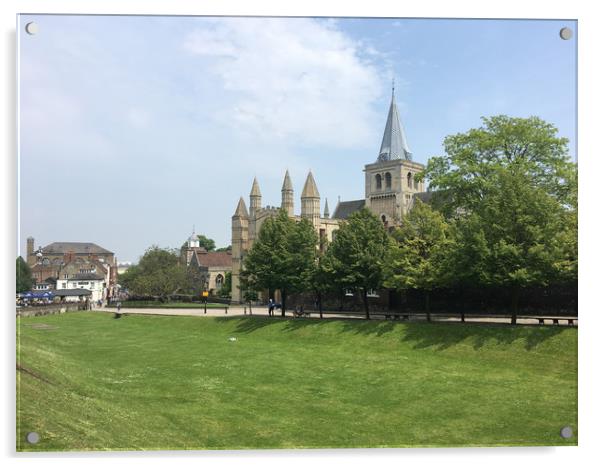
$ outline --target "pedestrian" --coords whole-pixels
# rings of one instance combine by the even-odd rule
[[[274,303],[271,297],[269,300],[268,307],[268,314],[269,316],[273,316],[274,304]]]
[[[116,312],[114,317],[115,319],[119,319],[121,316],[121,301],[117,302],[117,312]]]

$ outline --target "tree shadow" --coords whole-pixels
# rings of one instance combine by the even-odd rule
[[[281,332],[292,333],[311,326],[336,326],[338,334],[348,334],[380,337],[395,332],[401,341],[411,344],[414,349],[431,349],[442,351],[459,344],[470,345],[475,351],[487,345],[511,345],[518,341],[523,341],[524,350],[531,351],[547,340],[566,331],[577,331],[574,327],[556,326],[522,325],[512,326],[508,324],[496,323],[424,322],[418,321],[364,320],[349,318],[332,318],[326,319],[253,316],[245,317],[219,317],[215,319],[221,323],[237,321],[234,333],[249,334],[258,330],[278,324]]]
[[[565,331],[577,331],[568,327],[526,325],[512,326],[508,324],[476,323],[436,323],[416,322],[408,325],[404,332],[403,341],[413,345],[413,349],[421,349],[430,348],[438,351],[442,351],[459,344],[470,345],[474,350],[478,350],[487,345],[510,345],[523,340],[523,348],[529,352],[545,341]]]

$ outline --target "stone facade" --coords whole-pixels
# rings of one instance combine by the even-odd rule
[[[261,193],[257,179],[253,180],[250,196],[250,210],[241,196],[232,219],[232,302],[243,302],[243,297],[240,288],[240,275],[246,253],[252,246],[264,221],[268,218],[275,216],[280,208],[285,210],[290,217],[298,221],[302,218],[307,218],[313,225],[320,238],[320,244],[326,244],[333,240],[333,234],[348,216],[362,208],[366,208],[379,217],[388,229],[400,224],[404,216],[412,207],[414,198],[425,191],[423,181],[417,182],[415,176],[425,169],[424,165],[413,161],[399,116],[393,93],[380,151],[376,162],[365,165],[365,191],[363,199],[350,201],[339,201],[331,218],[326,200],[323,214],[321,213],[320,196],[314,177],[310,170],[307,176],[301,197],[301,211],[299,216],[294,214],[294,194],[290,174],[286,171],[281,191],[282,198],[280,207],[261,207]]]

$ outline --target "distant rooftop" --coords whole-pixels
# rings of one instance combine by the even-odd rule
[[[107,250],[93,243],[85,242],[54,242],[41,249],[43,254],[63,254],[71,252],[75,254],[113,254],[113,252]]]

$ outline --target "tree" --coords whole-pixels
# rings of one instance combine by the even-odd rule
[[[391,244],[390,239],[381,221],[366,209],[362,209],[350,216],[346,222],[342,224],[334,239],[328,248],[321,265],[325,273],[336,288],[357,291],[361,292],[366,318],[370,319],[368,300],[367,296],[369,291],[381,288],[384,280],[384,264]]]
[[[400,228],[395,229],[392,236],[395,240],[390,250],[390,255],[387,261],[387,275],[386,286],[400,290],[407,289],[423,290],[425,294],[425,310],[427,314],[427,320],[430,321],[430,294],[433,289],[442,286],[445,282],[445,258],[449,247],[448,226],[442,214],[434,210],[428,205],[417,199],[411,211],[406,215]]]
[[[215,242],[214,240],[207,237],[201,234],[197,235],[199,242],[199,246],[204,248],[209,252],[214,251],[216,247]]]
[[[31,269],[24,259],[20,255],[16,260],[16,292],[19,293],[24,292],[30,290],[35,282],[33,278]]]
[[[232,250],[232,246],[230,245],[228,245],[228,246],[215,249],[216,252],[227,252]]]
[[[519,289],[533,285],[548,285],[559,280],[576,279],[577,255],[576,246],[577,166],[569,159],[566,139],[557,137],[555,127],[536,117],[524,118],[511,118],[503,115],[483,119],[484,127],[445,138],[446,156],[431,158],[424,173],[431,186],[447,194],[439,198],[439,206],[446,215],[457,218],[453,221],[452,235],[455,239],[449,263],[456,264],[452,274],[457,283],[473,281],[473,285],[490,285],[508,287],[512,300],[512,321],[516,323]]]
[[[231,297],[232,281],[232,276],[231,272],[226,272],[224,282],[221,288],[219,289],[218,294],[220,297],[227,298]]]
[[[129,268],[120,278],[121,283],[130,290],[134,294],[158,297],[162,299],[179,290],[187,288],[187,274],[186,267],[180,263],[177,251],[169,249],[163,249],[156,246],[150,246],[145,253],[137,265]]]
[[[259,232],[258,237],[245,258],[241,275],[241,285],[247,294],[267,289],[270,294],[276,290],[280,291],[282,298],[282,315],[285,315],[287,297],[290,293],[300,291],[307,287],[315,259],[317,242],[317,236],[310,222],[304,219],[297,223],[289,217],[285,211],[281,209],[277,216],[269,218],[264,222]]]

